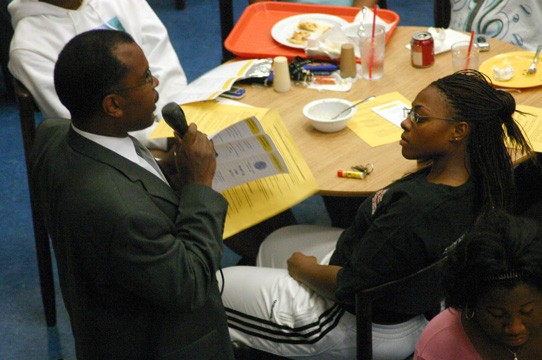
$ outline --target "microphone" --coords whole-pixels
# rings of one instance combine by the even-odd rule
[[[162,108],[162,113],[163,117],[167,124],[177,132],[180,136],[182,138],[185,134],[188,128],[188,126],[185,115],[178,103],[171,102],[167,104]]]

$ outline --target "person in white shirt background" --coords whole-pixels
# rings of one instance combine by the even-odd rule
[[[178,57],[171,43],[165,27],[146,0],[13,0],[8,6],[14,30],[14,34],[10,47],[9,62],[8,67],[12,75],[23,83],[32,94],[44,118],[69,118],[69,112],[60,102],[54,88],[53,79],[53,69],[58,55],[65,44],[76,35],[91,29],[112,29],[128,32],[142,48],[150,64],[150,71],[160,81],[157,90],[160,94],[160,98],[156,105],[155,115],[157,121],[161,118],[160,111],[165,104],[171,101],[180,102],[180,94],[187,84],[187,79]],[[166,150],[166,139],[148,139],[157,123],[150,127],[132,134],[148,148]]]

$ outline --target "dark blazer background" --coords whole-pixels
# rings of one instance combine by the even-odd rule
[[[79,135],[71,128],[68,120],[45,120],[38,130],[32,157],[33,188],[39,196],[48,229],[53,240],[63,297],[70,316],[78,358],[150,359],[155,358],[182,359],[226,359],[233,358],[224,312],[215,276],[222,256],[222,234],[227,203],[221,195],[203,185],[187,185],[180,195],[151,173],[119,155]]]

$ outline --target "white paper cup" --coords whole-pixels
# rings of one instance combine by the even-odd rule
[[[275,91],[280,92],[285,92],[289,91],[291,87],[291,83],[288,62],[287,58],[284,56],[278,56],[274,58],[273,72],[274,71],[273,83],[273,87]]]
[[[356,77],[357,71],[356,66],[356,62],[353,44],[349,43],[344,43],[341,47],[340,73],[341,77],[345,78],[350,77]]]

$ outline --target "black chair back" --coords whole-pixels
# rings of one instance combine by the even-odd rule
[[[53,274],[51,253],[48,233],[44,223],[43,218],[40,214],[39,207],[36,197],[33,195],[30,187],[30,196],[33,225],[37,256],[40,285],[47,326],[54,326],[56,323],[56,309],[55,292]],[[31,184],[30,161],[30,155],[35,136],[36,124],[36,119],[35,114],[38,110],[32,95],[24,85],[16,79],[13,80],[15,96],[18,104],[22,134],[25,158],[27,169],[28,183]]]
[[[11,40],[13,36],[13,29],[11,25],[11,21],[10,16],[7,9],[9,2],[8,0],[0,0],[0,67],[6,90],[7,95],[11,98],[13,95],[13,82],[12,77],[9,71],[7,66],[9,59],[9,49]]]
[[[437,262],[401,279],[393,281],[367,289],[360,290],[356,295],[357,360],[372,360],[372,328],[373,304],[378,303],[378,308],[395,312],[401,308],[401,314],[414,316],[434,311],[440,308],[440,304],[443,298],[443,294],[441,282],[442,273],[441,270],[445,257]]]
[[[440,28],[448,28],[450,22],[450,18],[451,8],[450,0],[434,0],[434,17],[435,27]]]

